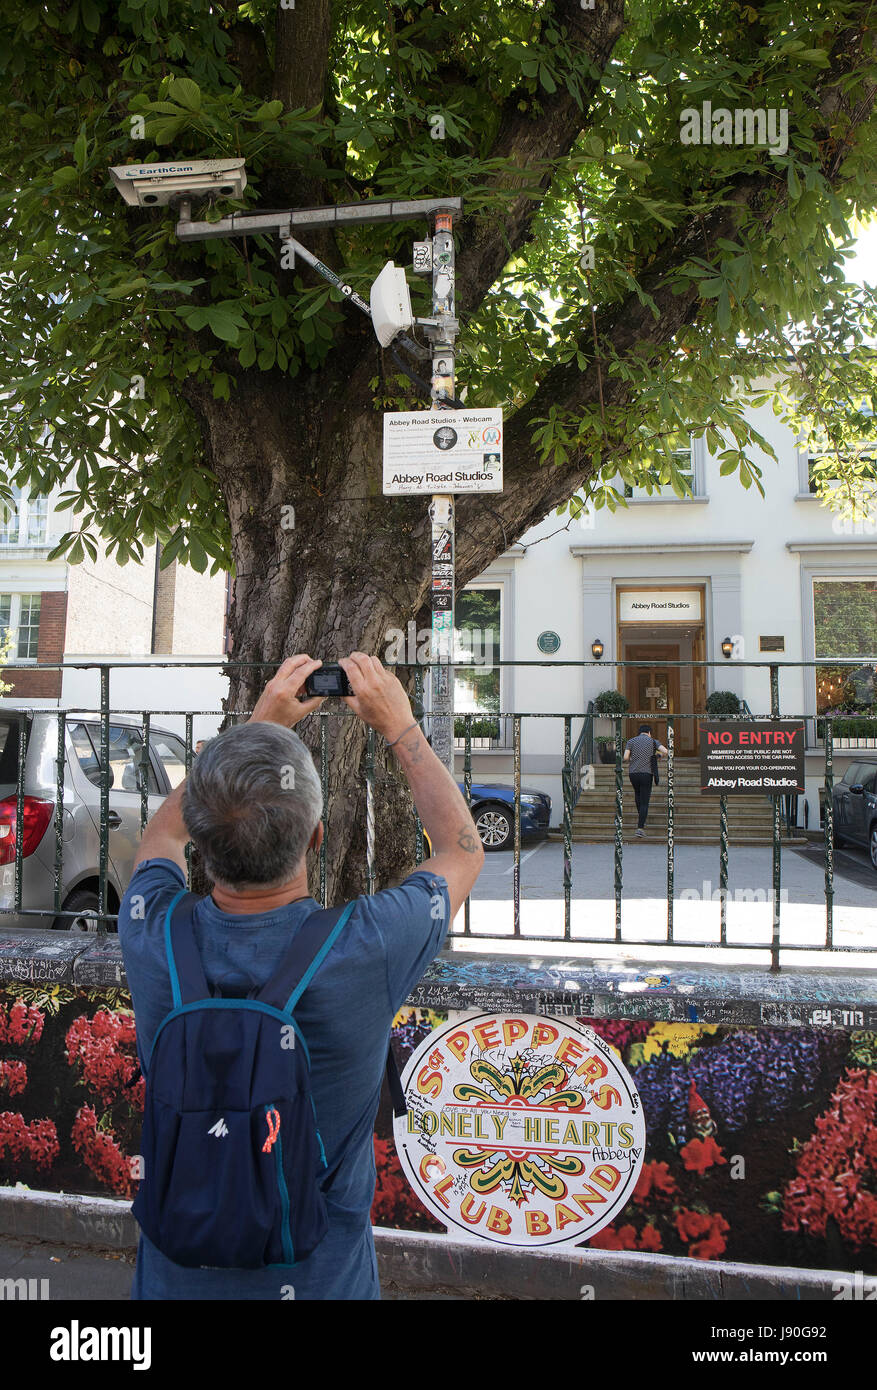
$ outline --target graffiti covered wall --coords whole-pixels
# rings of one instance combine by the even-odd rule
[[[588,1243],[593,1248],[877,1273],[877,1032],[733,1026],[582,1018],[619,1054],[641,1097],[646,1126],[645,1162],[628,1206]],[[24,1184],[37,1189],[132,1197],[143,1097],[129,995],[122,989],[79,989],[63,985],[7,984],[0,991],[0,1185]],[[396,1156],[389,1102],[382,1100],[375,1136],[377,1182],[373,1216],[376,1225],[423,1231],[443,1231],[409,1186]],[[392,1036],[400,1069],[414,1050],[448,1014],[407,1008],[396,1019]]]

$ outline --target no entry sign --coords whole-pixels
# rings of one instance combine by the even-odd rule
[[[732,793],[794,794],[804,792],[804,721],[741,721],[709,722],[700,725],[701,790],[705,793],[718,795]]]

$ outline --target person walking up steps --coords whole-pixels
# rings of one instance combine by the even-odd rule
[[[668,749],[654,739],[647,724],[639,725],[638,734],[628,741],[624,754],[624,762],[629,764],[629,779],[634,789],[638,821],[636,835],[639,839],[644,837],[653,780],[657,781],[656,769],[658,756],[668,756]]]

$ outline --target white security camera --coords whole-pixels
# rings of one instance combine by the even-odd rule
[[[247,183],[244,158],[200,161],[184,161],[162,164],[136,164],[113,167],[110,171],[113,182],[127,204],[134,206],[164,206],[184,198],[211,196],[229,198],[240,198]]]
[[[370,307],[374,329],[381,346],[387,347],[398,334],[411,328],[414,322],[409,291],[404,270],[390,261],[384,267],[372,285],[370,295]]]

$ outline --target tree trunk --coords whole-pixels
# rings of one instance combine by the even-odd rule
[[[385,499],[379,490],[382,413],[362,403],[362,378],[374,371],[372,359],[345,382],[342,365],[326,364],[319,374],[319,394],[279,376],[239,373],[239,388],[228,403],[201,398],[196,405],[204,427],[210,461],[223,490],[230,516],[235,573],[230,625],[233,644],[227,713],[249,711],[274,666],[291,653],[306,652],[329,663],[358,649],[386,660],[392,629],[402,630],[420,613],[430,582],[428,499]],[[337,699],[323,705],[328,733],[327,860],[327,903],[366,891],[366,816],[365,761],[367,728]],[[382,738],[375,736],[375,864],[378,889],[400,879],[414,867],[415,820],[408,788]],[[320,765],[320,715],[311,715],[296,728]],[[311,856],[311,891],[318,897],[318,856]],[[408,671],[407,686],[413,691],[414,671]],[[326,375],[337,376],[327,391]]]

